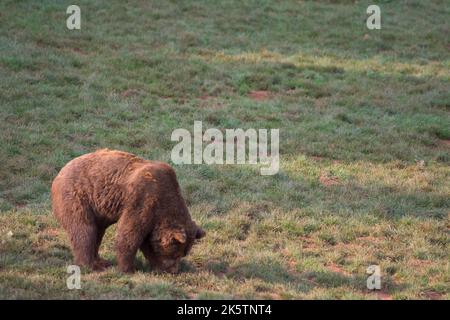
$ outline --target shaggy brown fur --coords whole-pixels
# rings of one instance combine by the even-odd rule
[[[54,215],[69,235],[73,253],[77,264],[87,266],[95,270],[101,270],[108,266],[108,262],[99,257],[98,252],[106,227],[118,222],[116,241],[116,256],[120,271],[127,272],[134,272],[134,258],[139,248],[153,267],[166,271],[175,272],[181,258],[187,255],[195,240],[203,237],[205,233],[191,218],[180,191],[174,170],[166,163],[145,160],[129,153],[105,149],[78,157],[68,163],[53,181],[52,188],[52,203]]]

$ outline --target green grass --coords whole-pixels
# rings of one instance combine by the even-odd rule
[[[0,298],[169,298],[378,299],[449,299],[450,117],[450,44],[448,40],[450,8],[445,0],[378,1],[382,14],[382,30],[372,32],[365,27],[367,1],[132,1],[80,1],[82,20],[81,31],[68,31],[65,21],[68,1],[1,1],[0,13]],[[189,165],[175,166],[185,198],[195,219],[207,230],[207,236],[184,262],[180,275],[151,273],[139,255],[139,273],[122,276],[115,267],[101,273],[83,272],[81,291],[66,289],[66,267],[73,262],[66,236],[51,214],[49,194],[50,183],[65,163],[76,156],[105,147],[129,151],[149,159],[170,161],[171,131],[181,127],[193,130],[194,119],[203,121],[203,128],[279,128],[281,163],[278,176],[261,176],[257,167]],[[383,289],[379,293],[366,290],[366,268],[373,263],[381,266]],[[114,260],[114,230],[109,230],[101,251],[107,259]],[[266,91],[268,99],[254,100],[249,94],[254,91]]]

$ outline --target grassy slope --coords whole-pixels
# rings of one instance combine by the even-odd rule
[[[78,1],[82,11],[82,31],[68,31],[65,26],[67,1],[1,1],[0,6],[0,258],[0,298],[449,298],[448,218],[450,203],[449,110],[450,106],[449,9],[445,0],[381,1],[383,30],[371,32],[364,27],[368,1],[186,1],[182,3],[155,1],[134,1],[128,6],[122,1]],[[181,275],[163,275],[149,272],[139,256],[140,272],[131,276],[120,275],[115,267],[103,273],[85,273],[80,291],[67,291],[65,267],[72,261],[67,239],[50,214],[49,185],[61,167],[73,157],[104,147],[126,150],[150,159],[170,160],[170,133],[177,127],[192,128],[194,120],[202,120],[205,128],[280,128],[281,172],[275,177],[261,177],[257,168],[249,166],[176,166],[180,181],[193,216],[202,224],[209,234],[184,262]],[[381,265],[383,290],[378,295],[365,290],[365,270],[369,264]],[[114,230],[109,230],[102,249],[103,256],[113,260]],[[247,95],[256,89],[270,92],[269,98],[258,102]]]

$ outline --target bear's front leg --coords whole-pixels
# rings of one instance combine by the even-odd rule
[[[116,242],[116,253],[119,270],[125,273],[133,273],[135,270],[135,257],[138,249],[143,241],[144,235],[143,236],[142,226],[138,220],[126,216],[122,216],[118,223],[117,235]]]
[[[160,262],[156,258],[151,247],[151,245],[150,240],[147,239],[143,241],[140,247],[140,249],[151,268],[155,268],[158,267],[158,262]]]

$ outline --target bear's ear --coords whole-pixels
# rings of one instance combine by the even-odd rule
[[[182,244],[184,244],[186,241],[186,235],[185,231],[181,230],[176,230],[172,232],[172,239]]]
[[[203,238],[206,234],[206,233],[202,228],[198,227],[197,226],[196,234],[195,238],[198,239],[199,239]]]

